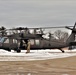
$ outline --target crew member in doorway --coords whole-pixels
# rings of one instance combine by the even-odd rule
[[[30,53],[30,41],[28,39],[27,48],[27,52],[25,53]]]

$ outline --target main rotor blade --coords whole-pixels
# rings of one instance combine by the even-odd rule
[[[47,29],[58,28],[66,28],[66,26],[59,26],[55,27],[41,27],[33,28],[21,27],[16,28],[12,29],[9,30],[22,30],[33,29]],[[70,27],[74,27],[72,26],[67,26]]]
[[[21,27],[14,28],[10,29],[6,29],[2,30],[0,28],[0,32],[10,30],[22,30],[35,29],[46,29],[59,28],[66,28],[66,26],[57,26],[58,27],[41,27],[33,28]],[[72,26],[67,26],[68,27],[74,27]]]
[[[66,26],[57,26],[58,27],[39,27],[45,29],[57,28],[66,28]],[[72,26],[67,26],[68,27],[74,27]]]

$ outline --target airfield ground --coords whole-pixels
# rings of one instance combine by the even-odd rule
[[[48,51],[50,50],[44,51],[36,51],[35,53],[35,51],[31,53],[27,54],[26,55],[24,51],[24,54],[23,52],[19,54],[18,53],[14,53],[1,50],[0,51],[0,75],[76,75],[76,50],[71,51],[63,53],[59,52],[59,49],[56,53],[56,50],[55,53]]]
[[[55,59],[43,60],[29,61],[1,61],[0,64],[0,75],[76,75],[76,56],[71,56],[73,57],[61,58]]]

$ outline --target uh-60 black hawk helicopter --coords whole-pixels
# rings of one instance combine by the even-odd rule
[[[57,40],[51,40],[51,35],[49,39],[46,39],[42,37],[44,34],[42,30],[42,28],[26,28],[18,27],[20,28],[8,29],[14,31],[14,30],[17,32],[12,32],[14,33],[9,35],[6,33],[6,29],[4,27],[1,31],[2,35],[1,34],[0,41],[0,49],[4,49],[9,51],[14,50],[18,52],[18,53],[22,51],[20,50],[27,50],[26,53],[29,53],[31,49],[32,50],[38,49],[36,50],[41,49],[58,49],[62,51],[64,54],[64,50],[61,49],[67,47],[71,46],[76,45],[75,39],[76,29],[75,30],[76,22],[74,26],[72,27],[74,28],[67,27],[65,28],[72,30],[71,34],[65,42],[61,42]],[[32,35],[29,31],[29,29],[34,29],[34,33]],[[39,33],[36,33],[36,31],[38,31],[39,29]],[[45,30],[45,27],[44,28]]]

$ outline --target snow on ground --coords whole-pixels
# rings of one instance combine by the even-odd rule
[[[21,53],[17,53],[12,50],[12,52],[10,52],[0,49],[0,61],[28,61],[37,60],[41,60],[52,59],[61,58],[73,56],[76,56],[76,49],[69,51],[71,50],[65,50],[65,53],[63,53],[59,50],[48,50],[50,49],[44,50],[31,50],[31,52],[27,54],[26,55],[26,51],[24,50],[21,51]]]

